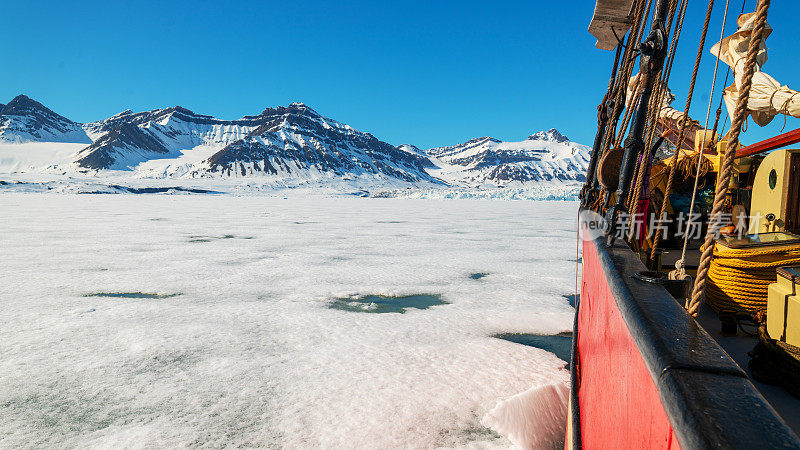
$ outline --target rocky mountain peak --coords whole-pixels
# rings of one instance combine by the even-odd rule
[[[178,112],[183,114],[192,116],[196,114],[195,113],[187,108],[185,108],[179,105],[169,108],[167,108],[167,111],[172,112]]]
[[[134,112],[130,109],[127,109],[110,117],[109,119],[119,118],[132,115],[133,113]]]
[[[266,108],[260,115],[265,116],[288,115],[291,114],[315,118],[321,118],[322,116],[312,108],[301,102],[294,102],[287,106],[280,106],[273,108]]]
[[[546,131],[540,131],[533,134],[528,137],[527,140],[538,140],[552,142],[566,143],[570,141],[567,137],[562,134],[555,128],[552,128]]]
[[[4,115],[16,115],[20,116],[27,115],[41,114],[50,115],[61,117],[40,103],[23,94],[20,94],[12,99],[9,103],[4,106],[1,112]]]
[[[501,140],[488,136],[482,136],[484,137],[479,137],[471,139],[464,143],[464,145],[474,144],[479,143],[490,143],[488,142],[498,143],[502,142]]]
[[[41,141],[90,143],[91,141],[82,129],[80,125],[58,114],[36,101],[25,95],[20,94],[0,109],[0,142],[18,142]]]

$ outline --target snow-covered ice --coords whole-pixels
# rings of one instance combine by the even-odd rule
[[[569,384],[561,382],[542,386],[537,386],[501,402],[492,410],[488,412],[482,421],[483,424],[507,435],[512,442],[521,448],[552,449],[564,448],[563,442],[558,441],[564,435],[568,412]]]
[[[501,402],[528,390],[568,381],[565,363],[546,351],[491,337],[502,332],[553,334],[571,330],[573,310],[562,296],[574,292],[576,203],[562,202],[410,199],[125,195],[53,195],[30,193],[0,194],[0,302],[0,447],[91,447],[278,446],[292,448],[357,448],[506,447],[512,442],[481,425],[481,419]],[[445,304],[398,313],[368,314],[328,307],[337,299],[370,295],[403,296],[418,294],[440,295]],[[156,298],[96,296],[111,293],[159,294]]]

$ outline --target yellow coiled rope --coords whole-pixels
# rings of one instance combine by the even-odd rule
[[[708,273],[709,283],[706,290],[706,302],[718,313],[725,310],[755,314],[759,309],[766,309],[768,286],[776,281],[776,269],[781,266],[800,264],[800,246],[782,246],[767,248],[732,248],[716,243],[713,252],[713,256]]]

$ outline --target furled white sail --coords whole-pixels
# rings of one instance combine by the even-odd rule
[[[654,97],[660,92],[661,94],[657,108],[659,118],[674,121],[679,124],[681,119],[685,117],[684,113],[673,108],[671,105],[676,98],[669,88],[664,86],[662,81],[659,79],[654,83],[653,92]],[[626,95],[626,107],[630,108],[634,107],[633,101],[638,100],[641,80],[641,72],[631,77],[628,84]],[[658,88],[663,86],[663,90]]]
[[[760,126],[765,126],[778,114],[784,114],[795,117],[800,117],[800,92],[781,84],[774,78],[761,70],[767,59],[767,51],[765,40],[762,40],[756,62],[756,71],[753,77],[750,95],[747,106],[753,121]],[[724,89],[724,98],[729,115],[732,119],[738,101],[751,34],[754,26],[755,18],[755,13],[748,13],[740,16],[737,21],[739,28],[736,33],[732,34],[713,46],[709,51],[734,70],[734,83]],[[771,33],[772,28],[767,25],[765,39]]]

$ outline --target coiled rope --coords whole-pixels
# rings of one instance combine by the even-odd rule
[[[680,159],[677,164],[677,172],[682,178],[681,182],[684,183],[694,178],[696,180],[704,180],[705,176],[713,169],[713,165],[710,160],[698,152],[692,155]],[[696,182],[695,185],[695,190],[704,186]]]
[[[776,269],[781,266],[800,264],[800,247],[785,248],[732,248],[716,243],[713,249],[713,256],[708,273],[708,284],[705,292],[707,304],[718,313],[726,311],[744,312],[754,314],[759,310],[765,309],[767,305],[768,286],[776,280]]]
[[[739,136],[747,114],[747,105],[752,85],[752,80],[756,66],[756,59],[760,45],[763,40],[767,14],[771,0],[760,0],[755,13],[755,20],[745,65],[740,93],[731,126],[730,137],[723,161],[712,210],[710,217],[711,219],[705,239],[704,249],[699,263],[696,280],[691,297],[685,306],[691,315],[696,315],[704,293],[710,265],[714,250],[713,240],[717,237],[722,226],[722,216],[725,205],[725,199],[731,179],[734,160],[739,141]]]

